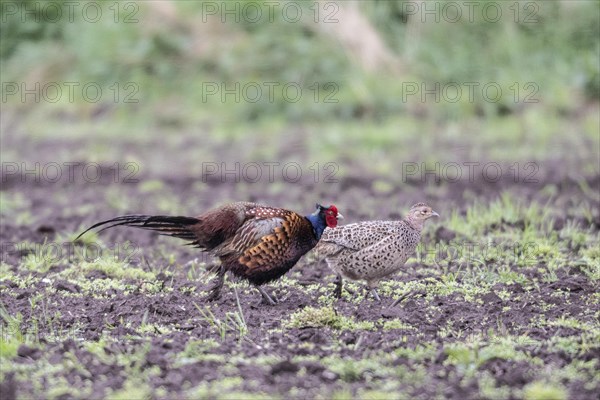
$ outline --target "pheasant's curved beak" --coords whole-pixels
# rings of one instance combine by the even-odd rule
[[[434,217],[440,217],[440,215],[436,212],[432,210],[432,212],[431,216]]]
[[[344,219],[344,216],[340,213],[338,211],[336,218],[337,220],[341,220]]]

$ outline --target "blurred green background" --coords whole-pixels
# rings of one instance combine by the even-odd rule
[[[424,162],[428,163],[471,160],[557,162],[581,175],[598,175],[599,134],[600,2],[594,1],[411,2],[374,0],[361,2],[265,1],[216,2],[212,1],[82,2],[3,2],[2,15],[1,65],[2,69],[2,160],[90,160],[95,161],[134,160],[150,175],[175,163],[192,177],[201,174],[197,160],[300,160],[307,166],[313,161],[338,163],[340,176],[367,170],[398,180],[399,162]],[[37,145],[46,150],[53,143],[53,152],[35,151]],[[132,140],[131,146],[114,146]]]

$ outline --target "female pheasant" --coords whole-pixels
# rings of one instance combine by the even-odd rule
[[[225,273],[229,271],[255,285],[266,303],[274,305],[274,301],[259,285],[278,279],[293,267],[301,257],[316,245],[326,227],[335,228],[338,220],[344,218],[334,205],[327,207],[317,204],[317,209],[312,215],[304,216],[289,210],[261,205],[248,202],[235,202],[208,211],[197,217],[169,216],[127,215],[97,223],[79,235],[76,240],[91,229],[106,225],[100,232],[109,228],[122,225],[157,231],[162,234],[188,240],[189,244],[211,253],[220,259],[221,265],[217,267],[217,283],[212,287],[208,300],[218,299],[224,282]]]
[[[318,255],[325,258],[328,265],[337,275],[335,294],[339,299],[342,293],[342,277],[354,280],[365,280],[375,299],[380,301],[377,289],[380,280],[398,271],[415,250],[420,238],[424,222],[431,217],[439,217],[438,213],[434,211],[425,203],[414,204],[405,218],[399,221],[369,221],[351,224],[331,229],[326,229],[316,250]]]

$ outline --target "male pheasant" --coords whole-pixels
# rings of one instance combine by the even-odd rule
[[[169,216],[128,215],[118,217],[95,224],[79,235],[76,240],[91,229],[104,226],[100,231],[113,227],[122,225],[157,231],[162,234],[188,240],[189,244],[211,253],[220,259],[221,263],[217,270],[218,279],[207,299],[212,300],[218,299],[224,282],[225,273],[229,271],[255,285],[266,303],[273,305],[274,301],[259,285],[278,279],[293,267],[301,257],[316,245],[326,227],[335,228],[338,220],[344,218],[334,205],[327,207],[317,204],[317,209],[312,215],[304,216],[289,210],[261,205],[248,202],[235,202],[208,211],[197,217]]]
[[[375,299],[380,301],[377,289],[380,280],[398,271],[414,252],[420,240],[424,222],[431,217],[440,217],[434,210],[425,203],[417,203],[411,207],[410,212],[400,221],[368,221],[356,223],[325,230],[316,250],[319,257],[324,257],[330,268],[337,273],[335,295],[339,298],[342,293],[342,279],[347,278],[351,280],[365,280]]]

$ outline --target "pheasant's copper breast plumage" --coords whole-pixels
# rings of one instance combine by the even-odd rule
[[[221,260],[219,271],[219,281],[213,289],[212,298],[219,297],[225,271],[230,271],[235,275],[245,279],[256,285],[260,285],[279,278],[295,265],[302,256],[316,245],[326,226],[335,226],[337,219],[341,217],[334,206],[326,207],[318,205],[315,214],[303,216],[292,211],[248,202],[236,202],[213,209],[195,218],[186,217],[133,215],[119,217],[96,224],[89,229],[103,226],[107,228],[123,225],[158,231],[162,234],[188,240],[192,245],[211,252]],[[265,292],[261,291],[262,296],[268,297]]]
[[[365,280],[377,299],[376,289],[380,280],[398,271],[414,252],[420,240],[423,223],[426,219],[437,215],[431,208],[424,203],[416,203],[404,219],[397,221],[368,221],[346,225],[331,229],[326,229],[319,244],[316,249],[318,255],[326,260],[330,268],[337,273],[339,285],[336,289],[336,295],[341,295],[341,281],[342,277],[354,280]]]

